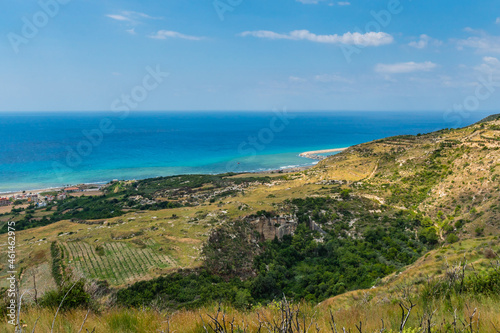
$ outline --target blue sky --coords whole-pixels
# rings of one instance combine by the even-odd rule
[[[496,0],[438,0],[352,0],[348,1],[312,0],[168,0],[161,1],[63,0],[24,1],[4,0],[0,17],[0,111],[42,111],[109,110],[124,102],[124,96],[135,96],[127,107],[134,110],[269,110],[286,108],[290,110],[449,110],[497,110],[500,100],[500,2]],[[169,72],[156,82],[151,71]]]

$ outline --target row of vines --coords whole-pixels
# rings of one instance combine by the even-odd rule
[[[121,242],[113,242],[96,245],[91,245],[85,242],[68,242],[64,244],[68,257],[68,266],[72,268],[81,274],[86,278],[100,280],[106,280],[112,285],[120,285],[135,281],[149,275],[152,269],[171,267],[176,264],[168,256],[155,253],[150,247],[142,248],[137,248],[129,244]],[[155,245],[153,240],[149,240],[147,245]]]

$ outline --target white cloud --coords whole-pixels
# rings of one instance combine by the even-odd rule
[[[129,17],[137,17],[154,20],[159,20],[163,18],[161,17],[153,17],[147,14],[141,12],[129,11],[122,11],[122,14]]]
[[[481,73],[489,75],[495,74],[499,74],[500,72],[500,61],[498,58],[487,56],[488,57],[483,57],[483,63],[478,66],[474,67],[475,70]]]
[[[484,57],[483,59],[484,63],[488,64],[489,65],[493,65],[497,67],[500,67],[500,60],[494,57]]]
[[[154,20],[163,19],[160,17],[153,17],[144,13],[132,11],[122,11],[118,14],[111,14],[105,15],[108,17],[115,20],[120,21],[126,21],[134,23],[139,23],[137,22],[141,19],[149,19]]]
[[[125,31],[132,35],[136,35],[137,34],[135,30],[135,28],[131,28],[133,29],[129,29]]]
[[[500,24],[500,17],[498,17],[495,22],[496,24]]]
[[[379,73],[390,74],[395,74],[408,73],[420,71],[429,71],[437,67],[435,63],[428,61],[422,63],[408,62],[404,63],[386,64],[377,64],[375,67],[375,71]]]
[[[106,15],[106,16],[115,20],[122,21],[132,21],[131,19],[125,16],[116,14],[110,14]]]
[[[351,5],[351,3],[347,1],[341,1],[337,3],[339,6],[347,6]]]
[[[500,36],[492,36],[484,33],[480,36],[470,37],[466,39],[458,40],[457,42],[457,46],[459,50],[466,48],[472,48],[476,50],[481,53],[500,53]]]
[[[434,39],[429,36],[425,34],[421,34],[419,39],[418,41],[414,41],[409,43],[408,45],[415,48],[419,49],[423,49],[427,47],[430,43],[431,44],[435,46],[439,46],[442,45],[442,42],[438,40]]]
[[[347,44],[365,46],[379,46],[392,43],[395,39],[390,35],[383,32],[368,32],[364,34],[356,32],[352,33],[348,32],[342,35],[335,34],[333,35],[317,35],[306,30],[296,30],[286,34],[282,34],[271,31],[260,30],[262,31],[247,31],[240,34],[242,37],[251,36],[259,38],[271,39],[306,40],[319,43],[338,44]]]
[[[500,53],[500,36],[491,35],[483,30],[478,30],[468,27],[463,30],[469,33],[475,35],[466,39],[455,40],[458,49],[462,50],[465,48],[470,48],[475,49],[479,53]]]
[[[466,27],[462,30],[469,33],[481,33],[481,30],[477,30],[470,27]]]
[[[148,37],[155,39],[157,39],[166,40],[164,39],[172,38],[183,39],[197,41],[204,39],[204,37],[192,36],[183,34],[175,31],[161,30],[152,35]]]
[[[460,88],[470,89],[481,85],[487,82],[492,87],[498,88],[500,80],[500,62],[499,58],[488,56],[481,57],[481,62],[475,66],[470,67],[462,64],[458,66],[457,70],[448,76],[440,76],[443,87]]]

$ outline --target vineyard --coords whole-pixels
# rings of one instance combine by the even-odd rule
[[[157,268],[161,269],[176,266],[175,262],[168,256],[156,253],[152,249],[156,244],[155,240],[149,239],[146,243],[147,247],[141,248],[136,247],[128,243],[120,242],[111,242],[98,245],[91,245],[85,242],[68,242],[64,244],[67,265],[75,270],[86,278],[100,280],[106,280],[112,285],[121,285],[142,279],[146,277],[150,277],[150,272]]]

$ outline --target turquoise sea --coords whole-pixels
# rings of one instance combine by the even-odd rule
[[[127,114],[120,114],[108,112],[21,112],[0,112],[0,130],[3,141],[0,145],[0,192],[46,188],[78,183],[107,182],[114,179],[136,179],[179,174],[202,173],[215,173],[271,170],[295,166],[312,165],[315,161],[297,156],[303,151],[345,147],[393,135],[425,133],[439,129],[468,125],[485,117],[487,113],[472,113],[465,118],[451,117],[444,112],[287,112],[138,112]]]

